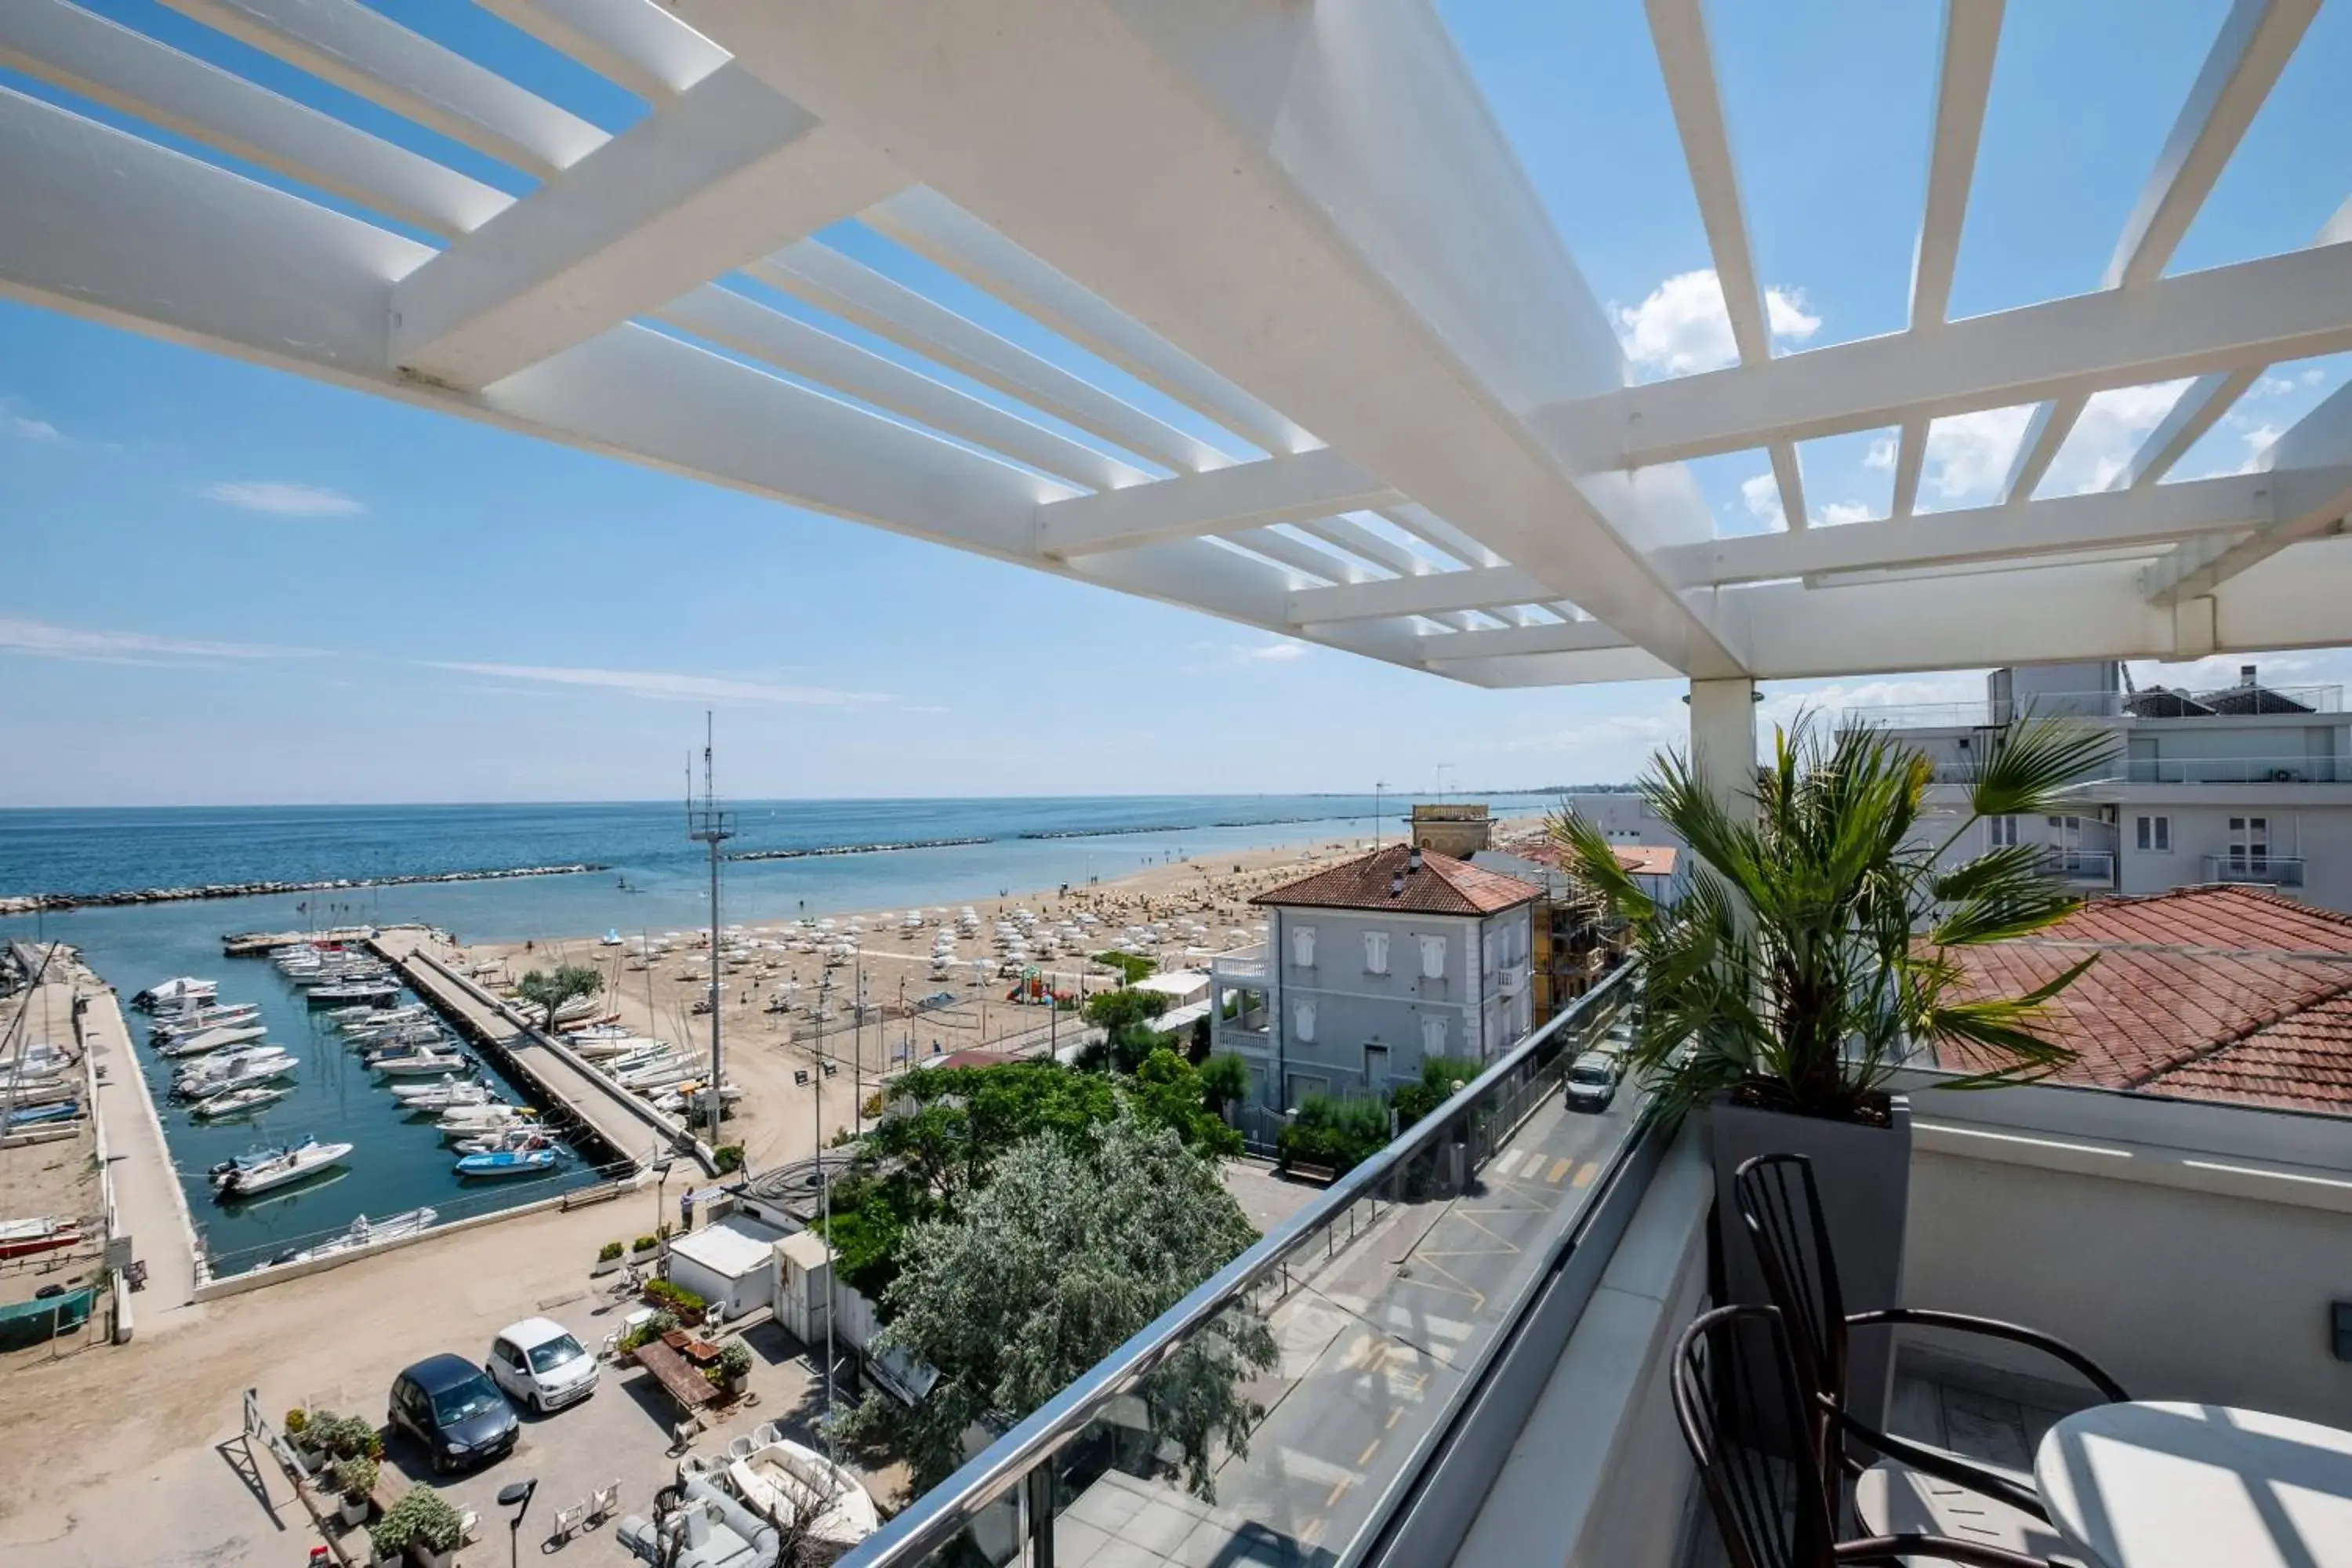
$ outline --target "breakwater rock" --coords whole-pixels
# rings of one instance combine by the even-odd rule
[[[963,837],[907,841],[893,841],[833,846],[730,852],[725,858],[735,861],[770,861],[980,845],[993,841],[987,837]]]
[[[42,893],[0,897],[0,916],[95,907],[110,907],[428,884],[497,880],[596,872],[610,868],[592,862],[569,865],[474,869],[371,878],[278,881],[268,880],[79,893]]]

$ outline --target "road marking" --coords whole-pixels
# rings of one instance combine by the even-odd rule
[[[1589,1187],[1596,1177],[1600,1167],[1597,1162],[1587,1162],[1577,1172],[1572,1185],[1580,1189]]]
[[[1316,1544],[1326,1526],[1326,1520],[1319,1515],[1309,1521],[1300,1534],[1299,1538],[1302,1543],[1310,1546]]]
[[[1572,1168],[1574,1162],[1567,1158],[1560,1158],[1555,1162],[1545,1179],[1549,1184],[1557,1185],[1567,1173]]]
[[[1397,1406],[1391,1411],[1384,1424],[1384,1430],[1392,1430],[1404,1413],[1404,1406]]]
[[[1335,1485],[1327,1496],[1326,1504],[1327,1509],[1336,1505],[1342,1495],[1354,1483],[1354,1478],[1350,1476],[1343,1476]]]
[[[1380,1445],[1380,1439],[1376,1438],[1366,1446],[1360,1455],[1358,1463],[1360,1467],[1368,1464]]]
[[[1514,1149],[1505,1153],[1495,1162],[1494,1169],[1498,1174],[1508,1175],[1521,1156],[1521,1151]]]

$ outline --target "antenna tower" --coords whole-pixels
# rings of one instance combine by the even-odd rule
[[[711,714],[706,710],[706,743],[703,752],[703,791],[699,806],[695,802],[691,758],[687,765],[687,811],[689,840],[708,845],[709,869],[709,949],[710,976],[708,994],[710,1021],[710,1068],[706,1091],[709,1110],[709,1143],[714,1154],[721,1142],[723,1066],[720,992],[720,845],[736,835],[733,814],[720,810],[716,804],[713,761],[714,727]]]

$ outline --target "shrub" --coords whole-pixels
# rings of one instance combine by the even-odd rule
[[[633,1244],[632,1250],[639,1253],[654,1250],[658,1245],[658,1239],[653,1235],[643,1235],[636,1237]]]
[[[285,1433],[290,1439],[303,1435],[309,1427],[310,1418],[306,1408],[295,1407],[286,1411],[283,1425]]]
[[[328,1478],[337,1492],[343,1497],[355,1500],[366,1499],[373,1494],[380,1478],[380,1468],[376,1460],[364,1455],[337,1460],[329,1468]]]
[[[1120,953],[1115,951],[1106,951],[1092,954],[1094,961],[1118,971],[1123,974],[1126,984],[1130,985],[1154,973],[1158,966],[1154,959],[1139,954]]]
[[[726,1380],[738,1381],[749,1374],[752,1364],[752,1357],[748,1348],[739,1340],[731,1340],[721,1348],[717,1363],[717,1368]]]
[[[1390,1102],[1397,1111],[1399,1130],[1413,1125],[1452,1096],[1454,1084],[1474,1082],[1485,1066],[1475,1061],[1441,1057],[1424,1059],[1418,1081],[1397,1087],[1390,1095]]]
[[[461,1516],[438,1492],[418,1486],[404,1493],[371,1531],[371,1538],[379,1557],[394,1557],[415,1547],[434,1552],[452,1552],[462,1542],[463,1526]]]
[[[616,1343],[616,1352],[625,1354],[680,1326],[678,1319],[669,1312],[660,1311],[637,1329],[627,1331]]]
[[[598,1261],[604,1262],[619,1259],[624,1254],[624,1245],[618,1241],[605,1243],[600,1249],[598,1255]]]
[[[1390,1140],[1388,1109],[1382,1101],[1372,1100],[1342,1100],[1324,1095],[1309,1095],[1301,1105],[1295,1119],[1277,1134],[1277,1152],[1284,1166],[1305,1163],[1343,1173],[1382,1149]]]
[[[719,1173],[729,1173],[742,1170],[745,1161],[745,1152],[741,1145],[736,1144],[719,1145],[714,1152],[714,1162]]]
[[[704,1299],[697,1293],[666,1279],[656,1279],[646,1282],[644,1294],[654,1300],[669,1303],[682,1313],[690,1313],[701,1310],[707,1304]]]

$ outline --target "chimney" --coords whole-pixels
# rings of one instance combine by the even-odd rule
[[[1406,865],[1406,873],[1416,873],[1422,868],[1422,850],[1419,845],[1415,844],[1409,848]]]
[[[1405,876],[1402,871],[1391,875],[1390,886],[1390,894],[1391,898],[1401,897],[1405,888]]]
[[[2241,685],[2251,688],[2257,684],[2257,666],[2250,664],[2240,667]]]

